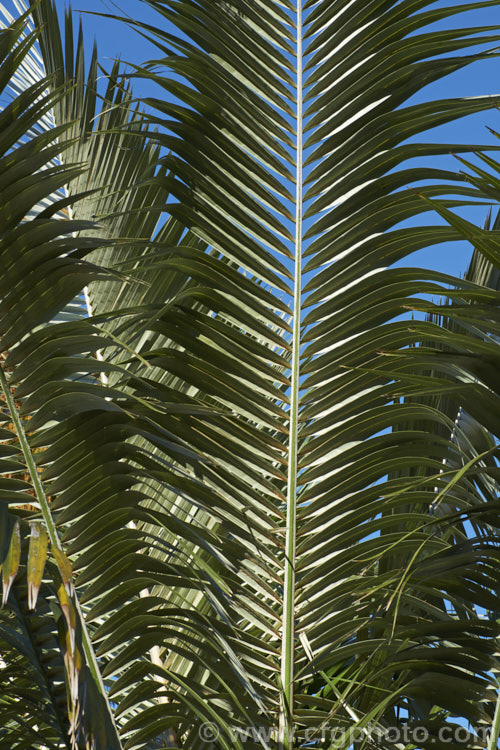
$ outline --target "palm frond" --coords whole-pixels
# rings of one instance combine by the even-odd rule
[[[463,238],[463,228],[429,225],[418,230],[398,228],[400,222],[428,211],[427,196],[445,209],[477,201],[482,195],[447,169],[397,167],[413,157],[470,151],[471,145],[406,143],[406,139],[430,128],[491,106],[490,98],[453,99],[404,107],[404,102],[425,84],[485,56],[462,51],[479,43],[479,28],[427,33],[426,25],[463,9],[428,10],[429,3],[352,4],[344,15],[341,3],[306,3],[297,16],[292,5],[242,2],[225,3],[186,2],[150,3],[164,19],[164,30],[139,25],[150,40],[156,40],[162,57],[151,62],[148,75],[182,103],[147,99],[158,114],[150,120],[164,128],[156,138],[171,153],[161,161],[170,171],[171,192],[178,202],[166,208],[223,256],[218,261],[236,263],[239,276],[249,273],[279,291],[290,276],[289,249],[294,246],[293,343],[288,419],[291,436],[287,458],[285,555],[277,572],[283,587],[282,631],[275,642],[281,653],[282,706],[269,704],[269,715],[282,714],[282,742],[292,725],[306,731],[331,715],[352,722],[329,683],[341,673],[344,701],[363,716],[368,715],[381,692],[360,689],[387,674],[382,691],[398,675],[396,695],[380,714],[384,721],[395,721],[395,704],[408,706],[413,691],[449,675],[462,678],[461,710],[477,718],[475,706],[465,697],[489,686],[484,671],[490,667],[494,645],[468,684],[460,662],[461,640],[472,628],[471,647],[486,624],[474,618],[459,623],[455,642],[448,642],[449,626],[458,626],[443,602],[453,594],[442,573],[456,552],[454,543],[433,534],[421,512],[422,498],[438,484],[443,446],[417,429],[384,434],[390,426],[409,421],[412,405],[395,403],[390,373],[380,349],[405,347],[421,338],[432,324],[412,326],[394,319],[415,303],[414,293],[444,293],[449,280],[444,274],[386,267],[420,248]],[[418,488],[412,476],[396,481],[385,477],[399,466],[414,467],[436,476],[432,487]],[[446,413],[428,410],[428,418],[449,426]],[[266,632],[254,615],[244,631]],[[497,28],[481,28],[492,44],[499,38]],[[436,646],[446,640],[437,663],[430,658]],[[174,37],[168,24],[176,24],[184,36]],[[439,54],[462,52],[443,63]],[[466,580],[474,554],[461,570]],[[299,694],[294,715],[292,684]],[[435,579],[428,575],[435,558]],[[413,186],[430,179],[434,185]]]
[[[0,282],[0,320],[6,357],[4,394],[26,459],[37,461],[28,486],[40,484],[47,518],[75,572],[75,603],[97,653],[94,663],[112,703],[123,748],[152,747],[160,738],[193,750],[214,744],[198,734],[204,721],[213,725],[220,748],[329,746],[322,731],[359,725],[373,746],[389,746],[371,731],[416,724],[429,730],[422,747],[432,746],[450,715],[493,723],[492,674],[497,668],[497,623],[482,612],[494,610],[498,583],[497,498],[496,285],[485,277],[484,260],[497,264],[496,231],[478,230],[453,210],[491,200],[493,188],[478,170],[468,179],[431,161],[444,154],[477,151],[480,145],[425,143],[425,130],[492,106],[491,97],[474,97],[406,104],[423,86],[486,56],[480,44],[498,44],[498,27],[459,27],[460,12],[491,7],[490,1],[434,9],[430,0],[277,3],[270,0],[146,0],[159,13],[156,26],[134,23],[158,47],[158,58],[134,70],[159,85],[162,95],[145,100],[147,115],[135,107],[131,91],[115,65],[100,104],[95,52],[86,74],[81,32],[75,45],[70,13],[62,36],[54,4],[48,0],[32,7],[44,66],[51,75],[16,91],[16,109],[29,111],[13,124],[3,109],[6,162],[15,185],[4,242],[10,271]],[[472,238],[479,252],[466,279],[397,264],[421,248]],[[46,324],[84,287],[91,318]],[[52,698],[44,695],[44,737],[57,737]],[[66,193],[32,219],[28,213],[64,185]],[[22,737],[15,699],[9,707],[10,737]],[[448,222],[401,226],[432,210]],[[435,32],[430,24],[457,16],[456,28]],[[41,606],[51,601],[50,581],[43,579]],[[38,125],[50,111],[56,126],[51,132]],[[15,57],[24,43],[21,35],[6,51]],[[16,669],[20,657],[12,644],[5,650]],[[56,215],[71,202],[71,219]],[[81,726],[93,725],[84,710]]]

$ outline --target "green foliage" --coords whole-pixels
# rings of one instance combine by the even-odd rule
[[[154,28],[135,20],[136,29],[157,45],[158,58],[125,75],[116,63],[103,85],[96,50],[86,66],[82,31],[75,37],[70,11],[61,30],[53,0],[42,0],[16,19],[0,35],[0,82],[5,93],[0,114],[1,207],[0,254],[1,417],[0,446],[0,544],[4,601],[0,614],[0,748],[122,749],[168,747],[202,750],[350,746],[355,726],[368,747],[446,748],[439,732],[455,718],[494,728],[489,748],[496,747],[498,644],[498,325],[498,223],[479,229],[459,215],[459,207],[498,200],[495,160],[460,158],[468,175],[438,167],[440,155],[477,152],[481,145],[425,143],[425,130],[492,106],[489,96],[406,104],[423,86],[486,56],[477,45],[498,43],[498,27],[460,28],[460,12],[499,5],[496,1],[434,9],[428,0],[318,0],[296,8],[286,0],[144,0],[158,12]],[[466,278],[396,264],[422,248],[467,239],[476,247]],[[137,107],[128,81],[136,76],[153,80],[160,94]],[[385,729],[425,729],[425,739],[389,742]],[[456,16],[457,28],[436,32],[429,24]]]

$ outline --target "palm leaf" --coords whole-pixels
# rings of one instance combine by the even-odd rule
[[[428,728],[430,746],[450,714],[491,723],[491,672],[497,668],[496,623],[477,614],[478,608],[494,610],[498,558],[495,534],[497,401],[489,368],[498,293],[476,271],[465,281],[419,269],[389,267],[423,247],[469,237],[490,262],[497,262],[494,237],[471,226],[450,209],[490,199],[491,189],[443,168],[407,166],[408,159],[474,151],[479,146],[406,142],[429,128],[492,106],[487,96],[405,105],[424,85],[488,55],[474,50],[479,43],[497,44],[496,26],[431,31],[429,24],[461,14],[462,6],[432,9],[429,0],[366,3],[261,1],[147,0],[158,13],[157,25],[134,24],[158,45],[159,59],[135,70],[163,88],[162,96],[146,100],[148,116],[132,109],[132,95],[114,66],[100,113],[96,95],[96,56],[85,75],[82,34],[75,48],[70,14],[63,43],[52,2],[33,7],[44,63],[52,78],[38,84],[58,129],[73,136],[53,172],[72,203],[72,221],[57,248],[66,283],[54,287],[55,270],[36,286],[13,244],[11,252],[17,308],[0,308],[8,359],[5,398],[20,404],[38,467],[30,476],[50,499],[50,518],[77,575],[74,583],[85,625],[98,651],[97,666],[116,705],[115,716],[124,747],[152,747],[163,734],[170,745],[201,749],[214,743],[198,733],[203,721],[213,725],[218,747],[294,747],[310,740],[329,744],[322,731],[357,724],[375,744],[388,745],[372,732],[400,723],[400,713]],[[41,327],[84,287],[92,318]],[[448,220],[448,225],[399,226],[432,208]],[[31,159],[29,177],[39,190],[28,208],[54,191],[32,176],[39,168]],[[43,131],[39,136],[50,159],[62,152]],[[408,308],[441,316],[408,324]],[[455,425],[457,400],[475,422]],[[416,295],[442,295],[450,302],[435,306]],[[27,212],[17,193],[16,232]],[[476,513],[476,538],[463,525]],[[87,221],[98,217],[103,244]],[[477,2],[465,9],[489,8],[492,2]]]
[[[450,58],[449,67],[430,57],[476,44],[472,29],[426,34],[426,24],[460,12],[458,8],[427,12],[427,3],[352,6],[347,19],[338,3],[306,5],[296,18],[290,5],[240,3],[151,3],[165,20],[165,30],[140,27],[158,46],[163,57],[151,63],[150,76],[185,106],[149,99],[159,114],[151,120],[169,129],[156,137],[172,154],[161,161],[171,170],[171,190],[178,202],[166,208],[229,261],[280,291],[291,273],[281,260],[290,254],[282,240],[295,234],[292,353],[289,422],[286,538],[281,572],[284,602],[281,639],[282,743],[291,727],[307,729],[341,709],[323,674],[343,672],[342,693],[364,716],[374,703],[355,684],[373,684],[376,675],[400,673],[399,695],[404,704],[438,673],[459,675],[458,641],[440,652],[442,660],[432,667],[424,652],[443,636],[451,618],[444,604],[431,636],[415,625],[421,619],[436,620],[436,597],[446,598],[443,579],[423,585],[426,556],[436,557],[436,566],[444,565],[454,546],[427,534],[413,482],[380,484],[392,465],[421,466],[425,473],[438,474],[443,449],[414,427],[410,434],[376,435],[391,426],[407,420],[411,406],[394,404],[390,378],[370,373],[383,362],[376,349],[408,346],[426,334],[428,324],[413,332],[393,319],[412,304],[415,291],[444,292],[445,275],[383,268],[422,247],[463,237],[463,231],[447,226],[397,229],[398,222],[424,212],[428,206],[408,183],[431,179],[442,183],[418,189],[423,196],[441,199],[442,208],[465,204],[479,195],[449,171],[410,167],[387,173],[411,157],[471,150],[469,145],[404,144],[406,138],[489,105],[489,99],[459,99],[402,107],[406,99],[424,84],[479,58],[476,54]],[[392,516],[380,515],[381,497],[395,494]],[[154,69],[158,64],[186,79],[186,85]],[[385,556],[397,559],[387,572],[377,561]],[[175,24],[189,39],[174,37],[166,24]],[[474,713],[472,703],[460,698],[461,711]],[[301,298],[309,310],[299,327]],[[462,633],[485,624],[462,623]],[[422,661],[422,667],[413,666],[412,648]],[[433,418],[444,425],[447,417],[437,410]],[[407,655],[408,626],[415,628]],[[389,705],[385,707],[385,720],[395,720]],[[495,42],[497,29],[482,29]],[[296,177],[296,199],[293,195],[291,164]],[[331,710],[318,701],[326,695],[331,702]],[[369,591],[379,592],[375,610]],[[294,714],[293,687],[300,692]],[[254,614],[251,625],[265,631]],[[396,546],[402,528],[409,531]],[[272,180],[282,177],[279,192]],[[270,717],[279,711],[269,704]],[[406,34],[423,30],[416,38]]]
[[[32,82],[25,74],[30,70],[29,55],[36,38],[34,33],[24,34],[26,16],[22,16],[4,31],[1,69],[4,89],[10,88],[14,99],[2,109],[2,172],[4,176],[2,211],[2,251],[4,272],[2,280],[2,351],[11,353],[32,343],[32,334],[61,310],[81,288],[83,279],[98,275],[99,270],[82,259],[100,240],[74,239],[73,233],[86,227],[86,223],[51,217],[65,207],[61,187],[81,170],[78,166],[63,166],[55,157],[67,144],[64,125],[48,134],[43,119],[65,92],[56,88],[49,92],[50,82],[46,76]],[[34,608],[41,583],[49,537],[59,562],[64,559],[60,540],[30,444],[12,385],[15,378],[4,353],[0,376],[4,429],[2,448],[4,534],[3,573],[5,601],[16,574],[20,554],[8,552],[18,533],[7,508],[35,520],[40,514],[45,524],[32,526],[27,563],[28,607]],[[69,691],[67,711],[62,715],[60,701],[51,700],[52,718],[46,725],[52,729],[66,727],[76,743],[80,735],[91,743],[98,737],[117,735],[105,691],[85,623],[71,593],[58,605],[58,591],[52,598],[70,643],[61,647],[60,662],[65,664]],[[5,633],[20,627],[22,639],[30,638],[28,620],[19,605],[5,622]],[[22,728],[23,705],[15,699],[12,703],[20,728],[14,719],[7,724],[6,742],[11,743]],[[88,719],[81,725],[83,714],[90,716],[90,705],[97,708],[102,717],[99,729]],[[43,628],[55,629],[57,645],[57,622],[50,623],[48,604]],[[37,657],[42,675],[50,657],[40,653]],[[53,650],[53,644],[43,639],[38,644],[41,651]],[[63,612],[71,613],[76,619],[65,626]],[[75,684],[76,671],[82,673],[80,684]],[[58,145],[53,145],[54,135],[59,138]],[[37,649],[31,637],[31,650]],[[70,742],[63,734],[58,739]],[[51,212],[43,215],[48,204]],[[29,731],[37,731],[36,723]]]
[[[74,521],[64,536],[67,552],[74,562],[79,582],[84,588],[82,602],[90,624],[98,617],[97,624],[102,624],[102,616],[116,611],[116,603],[134,592],[141,594],[148,590],[148,586],[165,582],[171,586],[178,580],[183,584],[179,594],[182,602],[187,581],[188,593],[199,595],[210,587],[210,577],[214,578],[216,596],[208,611],[208,616],[221,594],[227,595],[227,587],[217,594],[220,584],[213,568],[213,563],[200,561],[189,576],[182,559],[190,557],[183,551],[180,564],[178,560],[180,553],[174,550],[172,555],[155,563],[152,554],[150,559],[137,553],[146,546],[150,551],[156,537],[174,522],[156,500],[150,511],[147,503],[148,497],[142,493],[143,476],[147,477],[149,483],[158,482],[163,490],[163,502],[168,501],[165,493],[173,484],[177,489],[174,496],[184,497],[195,494],[209,507],[213,517],[213,498],[209,492],[200,496],[199,481],[182,475],[176,479],[175,466],[165,462],[165,450],[171,444],[178,465],[197,460],[192,450],[186,451],[172,435],[169,429],[168,413],[172,410],[174,427],[178,420],[177,414],[203,415],[207,408],[190,401],[178,403],[176,399],[170,408],[165,409],[164,398],[153,411],[145,399],[151,402],[151,392],[155,400],[159,385],[155,384],[153,391],[133,369],[123,382],[126,393],[131,391],[127,383],[132,381],[135,392],[140,387],[141,402],[147,409],[141,418],[141,408],[136,400],[135,418],[143,422],[138,431],[123,423],[119,417],[113,429],[112,423],[116,420],[117,410],[105,405],[108,399],[119,394],[115,386],[103,392],[98,383],[72,380],[57,384],[51,380],[49,405],[45,403],[48,395],[47,378],[51,370],[51,377],[57,378],[56,372],[61,374],[102,372],[108,376],[121,373],[123,378],[125,371],[114,363],[83,362],[75,359],[78,344],[86,345],[93,329],[82,321],[82,325],[60,325],[50,332],[44,330],[35,335],[32,346],[43,347],[45,360],[43,372],[38,369],[33,380],[25,359],[33,359],[33,352],[28,345],[13,354],[9,363],[14,367],[18,366],[16,373],[19,385],[16,393],[24,399],[24,413],[33,415],[29,425],[35,428],[45,426],[52,416],[63,422],[69,420],[65,433],[63,455],[59,454],[61,432],[57,429],[42,430],[34,445],[46,447],[38,459],[39,466],[50,466],[42,477],[49,487],[51,496],[56,496],[54,507],[59,524],[67,525]],[[121,646],[126,643],[133,647],[132,635],[129,627],[121,639],[105,645],[100,651],[109,663],[104,676],[111,675],[107,683],[113,686],[113,696],[119,696],[121,690],[132,716],[136,713],[136,705],[129,696],[130,682],[135,676],[133,672],[126,675],[125,688],[117,678],[128,664]],[[71,437],[71,422],[77,420],[77,416],[100,410],[100,403],[105,409],[102,434],[104,441],[101,452],[104,464],[89,473],[90,468],[88,447],[82,439],[86,430],[74,425],[74,443]],[[85,529],[85,548],[92,544],[92,529],[81,513],[86,507],[99,508],[103,521],[94,530],[97,534],[96,541],[115,534],[114,553],[120,562],[116,570],[109,568],[110,561],[108,556],[106,568],[102,569],[102,546],[87,551],[81,560],[76,561],[74,556],[80,545],[80,531]],[[202,666],[204,657],[197,654],[190,631],[194,625],[184,626],[184,634],[179,630],[184,618],[179,619],[180,612],[174,610],[172,623],[176,628],[176,641],[181,641],[178,647],[181,654],[185,653],[186,646],[191,671],[195,669],[202,675],[205,670]],[[221,661],[220,654],[225,653],[230,655],[230,672],[236,671],[240,682],[248,681],[227,640],[227,635],[222,631],[214,630],[213,654],[208,663],[213,668],[212,662]],[[212,547],[217,541],[201,529],[195,532],[181,522],[177,522],[177,544],[180,530],[190,543],[202,544],[209,551],[209,557],[219,558],[220,554]],[[157,692],[163,690],[164,680],[150,680],[146,692],[141,698],[140,704],[143,708],[149,698],[151,710],[161,709],[164,723],[170,721],[161,703],[157,708],[150,702]],[[217,511],[218,517],[228,517],[230,523],[236,528],[242,512],[230,506],[222,494],[219,500],[222,509]],[[118,497],[128,486],[130,490],[125,501],[126,513],[114,513],[109,518],[109,511],[116,508]],[[154,323],[157,316],[149,309],[134,318],[135,324]],[[193,621],[198,639],[207,626],[207,611],[204,618]],[[135,479],[127,480],[127,467],[117,462],[127,455],[137,464],[130,463],[129,471],[136,475]],[[153,440],[148,424],[156,412],[157,425],[153,429],[158,432]],[[139,645],[140,656],[145,655],[152,650],[145,639]],[[122,586],[124,574],[135,578],[131,588],[126,589]],[[163,230],[163,236],[177,236],[175,224]],[[124,443],[121,449],[116,442],[117,433],[126,440],[130,438],[134,445]],[[124,355],[130,348],[118,347],[117,362],[123,361]],[[92,458],[96,447],[94,433],[95,424],[91,419],[92,430],[87,434],[94,442]],[[241,485],[245,487],[245,477],[248,472],[244,463],[238,458],[243,467]],[[161,445],[161,461],[147,456],[153,450],[153,457]],[[165,292],[165,282],[161,281],[157,294],[160,299]],[[183,236],[186,254],[193,242]],[[266,326],[261,323],[256,328],[272,337]],[[168,550],[171,545],[167,539],[158,550]],[[105,338],[96,338],[95,345],[108,342]],[[82,149],[75,157],[89,158]],[[100,482],[110,473],[111,484]],[[65,491],[67,480],[73,489],[69,493]],[[232,700],[237,700],[232,687],[229,694]],[[137,251],[128,247],[128,258]],[[140,556],[145,570],[138,569]],[[118,715],[123,716],[122,703],[118,708]],[[232,428],[229,423],[229,429],[240,433],[242,428]],[[107,601],[102,601],[103,591],[108,594]],[[163,427],[158,421],[165,412]],[[74,208],[74,217],[78,216],[79,208]],[[153,634],[153,639],[159,638],[157,629]],[[102,636],[100,630],[96,635],[98,642]],[[126,738],[129,730],[125,724],[124,733]],[[108,320],[113,310],[103,316]],[[168,620],[163,625],[169,633]],[[147,608],[147,597],[141,596]],[[72,357],[61,355],[71,351]],[[90,487],[91,476],[96,485]],[[173,705],[174,716],[179,709]],[[138,294],[133,287],[130,295]],[[128,554],[131,546],[135,554]],[[111,429],[103,430],[106,423]],[[198,257],[193,252],[193,261]],[[225,652],[220,651],[225,643]],[[87,150],[90,144],[83,144]],[[282,318],[276,318],[280,325]],[[120,140],[115,150],[121,146]],[[90,495],[85,494],[90,489]]]

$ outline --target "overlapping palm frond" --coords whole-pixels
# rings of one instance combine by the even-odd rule
[[[397,316],[418,305],[414,294],[444,294],[450,281],[445,275],[388,266],[425,246],[463,238],[463,229],[449,226],[399,227],[400,222],[429,210],[425,197],[438,199],[443,210],[477,200],[478,192],[448,169],[396,167],[414,157],[473,151],[470,145],[406,143],[406,139],[444,122],[490,106],[489,98],[458,99],[403,107],[405,101],[423,85],[484,56],[478,53],[435,59],[480,42],[494,42],[498,39],[497,28],[425,32],[429,23],[458,14],[462,8],[428,9],[429,3],[368,4],[312,3],[297,11],[291,4],[235,2],[149,2],[164,17],[165,30],[142,27],[149,38],[157,40],[161,56],[151,63],[150,76],[182,103],[147,100],[159,114],[151,119],[169,130],[157,138],[172,154],[164,159],[173,177],[171,191],[178,201],[168,210],[243,271],[281,290],[290,270],[286,238],[295,250],[293,309],[295,320],[288,414],[291,436],[287,459],[285,547],[281,560],[282,602],[266,591],[259,594],[262,605],[243,628],[265,638],[269,607],[280,615],[282,630],[273,637],[281,655],[282,704],[267,704],[272,724],[281,711],[283,743],[292,727],[304,737],[332,721],[348,728],[356,715],[395,723],[398,704],[416,718],[419,696],[452,678],[461,686],[457,697],[440,688],[433,701],[444,708],[478,720],[477,695],[487,694],[495,644],[481,637],[497,627],[474,616],[472,606],[480,586],[492,590],[491,566],[497,552],[492,547],[470,551],[460,572],[465,580],[477,563],[476,584],[462,587],[468,614],[460,622],[446,605],[455,590],[443,571],[457,562],[455,537],[433,533],[437,520],[421,512],[443,488],[442,461],[454,423],[443,411],[394,401],[393,378],[383,350],[409,346],[430,335],[431,324],[396,321]],[[413,413],[414,420],[430,419],[449,431],[447,441],[416,426],[406,431],[386,430],[407,423]],[[460,289],[461,298],[497,300],[472,284]],[[464,672],[461,653],[467,640],[477,669]],[[407,471],[391,479],[398,467],[414,468],[433,483],[416,483]],[[183,34],[177,38],[169,30],[173,22]],[[176,75],[158,75],[159,64]],[[299,324],[301,294],[306,312]],[[292,712],[293,687],[299,692]],[[270,676],[277,662],[269,660]]]
[[[45,573],[26,548],[0,623],[1,685],[15,679],[17,692],[5,700],[7,720],[0,747],[39,741],[47,746],[227,748],[329,746],[350,747],[354,724],[372,747],[403,747],[384,736],[387,727],[427,730],[420,747],[435,747],[450,715],[492,725],[498,629],[493,612],[498,581],[496,340],[498,289],[488,275],[498,260],[494,233],[475,229],[451,210],[498,196],[479,171],[468,182],[451,170],[408,164],[408,159],[474,151],[479,146],[414,142],[431,127],[493,106],[492,98],[477,97],[408,105],[406,100],[428,83],[485,56],[478,44],[497,45],[500,33],[496,26],[427,30],[435,22],[496,4],[488,1],[435,9],[428,0],[289,3],[269,0],[146,0],[159,13],[156,26],[135,25],[158,46],[158,58],[134,72],[155,81],[164,92],[146,100],[147,116],[136,105],[117,64],[101,94],[95,51],[87,73],[81,32],[75,45],[70,13],[62,35],[53,1],[45,0],[31,8],[41,43],[37,82],[11,78],[35,41],[17,20],[8,33],[1,73],[16,97],[1,113],[6,180],[11,179],[2,239],[8,271],[0,281],[5,419],[3,572],[13,571],[9,546],[16,517],[47,530],[52,545]],[[467,237],[478,249],[466,280],[396,264],[422,248]],[[48,323],[83,288],[90,318]],[[402,223],[433,209],[449,222],[411,227]],[[33,615],[25,601],[40,583],[39,603]],[[28,667],[37,686],[36,696],[22,673]]]
[[[223,331],[208,358],[225,357],[229,366],[238,357],[248,361],[249,346],[274,359],[265,389],[273,389],[274,370],[287,364],[273,349],[280,337],[265,325],[270,317],[266,310],[243,345],[237,342],[233,323],[212,319],[213,285],[212,255],[203,253],[203,245],[171,220],[154,239],[163,243],[156,263],[167,273],[173,252],[186,259],[155,282],[151,275],[151,253],[131,264],[137,282],[121,279],[120,302],[131,312],[116,331],[114,304],[101,303],[102,337],[94,325],[83,320],[38,330],[9,355],[10,385],[16,384],[15,399],[21,398],[32,429],[57,420],[33,439],[46,493],[52,498],[51,511],[62,530],[65,548],[74,565],[78,594],[95,642],[110,694],[118,702],[117,715],[128,745],[154,738],[181,716],[184,727],[206,710],[206,697],[234,709],[242,704],[232,683],[242,684],[251,696],[249,711],[261,705],[230,642],[237,641],[224,608],[231,586],[220,579],[220,541],[199,517],[187,525],[182,507],[172,514],[174,502],[205,510],[205,516],[224,524],[234,535],[234,554],[245,555],[241,540],[254,544],[252,524],[258,535],[269,535],[270,522],[258,519],[248,523],[245,490],[256,477],[272,496],[276,491],[263,472],[259,456],[247,463],[238,446],[253,428],[234,424],[233,412],[222,397],[215,412],[212,393],[208,411],[203,399],[183,394],[197,388],[170,370],[171,348],[164,343],[183,335],[171,314],[174,310],[182,321],[190,316]],[[166,195],[161,183],[134,193],[135,204],[123,202],[122,181],[108,184],[106,148],[115,162],[118,154],[131,175],[138,160],[137,132],[123,147],[126,134],[120,131],[131,115],[119,96],[104,103],[115,112],[114,133],[91,134],[72,144],[72,158],[92,167],[93,179],[68,180],[70,195],[80,198],[72,213],[80,222],[67,227],[92,229],[80,218],[98,206],[107,213],[113,199],[121,209],[110,222],[119,240],[102,260],[117,266],[137,255],[137,246],[145,240],[130,223],[130,213],[139,215],[156,200],[162,205]],[[182,689],[170,697],[159,655],[151,664],[150,653],[171,642],[192,682],[205,686],[202,697]],[[211,463],[235,465],[240,477],[237,488],[227,467],[225,485],[216,492],[210,485]],[[73,97],[73,73],[58,81],[55,63],[53,86],[65,86],[64,97],[53,114],[70,127],[61,112],[75,111],[65,103]],[[134,353],[135,341],[130,339],[139,326],[152,332],[156,354],[147,346],[148,360]],[[137,616],[124,620],[118,637],[106,619],[124,601],[137,609]],[[112,341],[112,355],[86,361],[77,356],[91,341],[98,350]],[[100,298],[98,286],[88,291],[90,299],[112,300],[118,283],[110,281]],[[183,442],[181,416],[190,435],[204,434],[203,447]],[[220,431],[233,435],[234,455],[217,445]],[[220,303],[229,320],[237,307],[220,292]],[[75,241],[91,249],[99,243],[91,234]],[[148,213],[141,228],[149,238],[155,222]],[[270,436],[261,437],[265,444],[274,442],[278,457],[281,444]],[[139,165],[142,178],[148,178],[146,156]],[[159,599],[158,590],[168,587],[171,600]],[[34,352],[42,358],[33,373],[28,363],[36,360]],[[262,402],[251,408],[270,421],[262,407]],[[274,327],[286,326],[279,315],[273,315]],[[98,195],[84,197],[89,187],[101,190]],[[189,554],[188,544],[198,549],[197,560]],[[221,680],[228,683],[227,693],[219,695]],[[165,304],[171,286],[175,305]],[[199,600],[196,608],[184,606],[190,598]],[[201,637],[211,641],[200,654]],[[157,378],[147,381],[146,376],[156,368]],[[148,305],[144,305],[144,287],[149,291]],[[102,228],[102,234],[110,235],[109,223]],[[196,277],[198,267],[199,284],[188,281]],[[59,383],[58,375],[71,376]],[[89,524],[89,512],[96,523]]]
[[[150,455],[148,481],[135,487],[149,513],[130,518],[138,538],[147,540],[148,552],[158,570],[179,563],[194,568],[191,582],[184,566],[185,577],[176,588],[173,580],[142,578],[137,574],[138,556],[127,553],[117,536],[113,540],[120,578],[110,576],[97,543],[93,555],[84,555],[81,584],[100,576],[83,596],[91,602],[95,589],[103,600],[89,616],[98,615],[101,625],[96,635],[102,655],[130,641],[143,629],[146,618],[151,618],[151,636],[144,638],[158,674],[146,688],[144,678],[147,663],[127,672],[112,687],[113,698],[119,701],[118,713],[126,718],[137,713],[135,701],[126,694],[139,678],[142,682],[137,700],[143,709],[159,689],[160,702],[134,718],[130,727],[147,734],[152,711],[168,727],[181,710],[186,727],[201,709],[171,698],[166,709],[162,656],[169,651],[180,680],[206,686],[206,695],[220,701],[210,684],[210,662],[197,646],[212,617],[225,613],[214,634],[216,651],[228,636],[236,643],[235,635],[224,623],[229,615],[206,589],[206,577],[212,572],[218,582],[218,568],[228,562],[212,529],[219,525],[233,536],[233,554],[240,555],[263,534],[269,536],[273,521],[248,517],[248,489],[256,484],[273,498],[277,493],[263,467],[267,467],[257,448],[248,458],[241,447],[251,438],[273,452],[276,465],[280,462],[282,443],[267,430],[262,436],[250,423],[238,424],[234,419],[243,368],[263,394],[249,409],[272,426],[274,417],[261,408],[269,394],[279,402],[283,396],[274,381],[287,382],[281,373],[288,364],[277,349],[282,343],[278,329],[288,327],[280,315],[271,313],[261,300],[258,319],[251,320],[246,339],[240,342],[241,315],[249,316],[235,298],[244,295],[246,304],[253,304],[254,285],[237,274],[230,263],[216,264],[217,256],[174,218],[156,229],[154,206],[165,206],[169,179],[162,169],[153,184],[123,192],[123,178],[137,162],[137,134],[126,132],[128,112],[119,102],[108,99],[93,135],[85,145],[92,172],[113,176],[113,160],[120,154],[121,170],[88,209],[83,201],[73,210],[79,215],[82,210],[105,216],[115,207],[110,220],[105,219],[104,230],[122,242],[97,255],[99,263],[132,272],[135,280],[126,283],[102,282],[88,289],[94,321],[103,321],[103,328],[126,345],[103,353],[105,362],[128,364],[128,386],[120,374],[109,373],[110,385],[120,379],[126,390],[144,398],[162,401],[156,419],[171,401],[162,422],[176,435],[185,437],[204,463],[194,486],[188,475],[176,489],[171,465],[165,465],[164,453],[145,438],[134,438],[134,444]],[[120,596],[132,600],[109,624],[101,621],[118,603],[111,593],[105,602],[101,589],[111,592],[128,577],[137,579],[134,589],[121,588]],[[239,673],[238,682],[248,680],[238,660],[249,658],[249,652],[237,655],[227,643],[225,649]],[[228,401],[216,370],[231,374],[234,382]],[[80,504],[62,514],[69,523],[81,512]],[[124,662],[119,655],[106,670],[123,672]],[[110,637],[115,623],[123,623],[121,640]],[[74,528],[79,540],[89,535],[83,522]],[[271,518],[280,519],[280,511],[268,502]],[[255,369],[251,351],[258,353],[263,365]],[[260,293],[267,305],[275,301],[264,288]],[[161,627],[176,635],[164,643]],[[151,174],[140,164],[144,181]],[[253,711],[262,704],[252,696]],[[209,388],[203,383],[209,374],[213,378]],[[160,594],[168,608],[158,608]],[[227,582],[221,590],[226,596],[231,589]],[[124,612],[136,614],[128,624]],[[51,64],[60,70],[63,58]],[[128,313],[116,319],[116,310]],[[151,540],[162,537],[156,548]],[[258,674],[259,661],[251,668]],[[124,528],[125,540],[132,531]],[[278,467],[271,474],[281,476]],[[278,301],[281,312],[287,307]]]
[[[5,104],[1,112],[2,208],[1,250],[3,267],[1,286],[1,342],[2,358],[0,378],[2,409],[2,566],[4,601],[10,609],[2,614],[2,655],[5,680],[20,678],[19,693],[13,695],[6,707],[2,741],[8,746],[30,746],[37,731],[41,740],[54,743],[54,732],[65,746],[72,739],[84,742],[117,734],[87,630],[65,570],[67,562],[28,438],[32,412],[20,410],[21,389],[14,387],[18,371],[13,363],[18,352],[33,353],[41,338],[48,342],[58,326],[43,327],[83,288],[81,283],[100,276],[100,270],[84,258],[101,240],[74,236],[89,226],[87,222],[70,221],[64,214],[66,203],[62,187],[82,170],[78,164],[63,165],[58,157],[69,143],[64,125],[48,130],[44,121],[57,101],[64,96],[64,89],[52,87],[48,77],[30,77],[30,58],[37,34],[25,30],[27,16],[22,16],[2,32],[1,79]],[[51,545],[51,561],[46,569],[49,579],[41,607],[44,617],[32,613],[41,584],[49,540]],[[43,359],[32,358],[28,368],[38,386],[43,385]],[[31,528],[29,550],[22,552],[29,519]],[[26,570],[28,591],[23,593],[22,570]],[[99,729],[91,718],[92,711],[100,713]],[[68,702],[62,709],[61,689]],[[60,673],[66,675],[66,691]],[[95,336],[86,335],[92,345]]]

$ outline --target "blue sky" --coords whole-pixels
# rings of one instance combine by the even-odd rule
[[[158,15],[140,0],[121,0],[115,5],[112,0],[73,0],[73,11],[85,11],[81,15],[87,40],[97,39],[100,56],[104,63],[117,57],[137,64],[156,56],[154,47],[141,38],[136,32],[119,22],[91,15],[95,13],[118,13],[156,24]],[[411,104],[427,99],[444,97],[498,94],[500,107],[500,58],[492,58],[487,61],[477,62],[444,80],[431,85],[411,100]],[[474,115],[430,132],[427,139],[434,141],[461,142],[471,142],[482,144],[498,143],[488,131],[487,126],[500,132],[500,110],[494,110]],[[451,273],[462,274],[466,269],[471,249],[466,243],[454,243],[422,251],[417,259],[412,259],[412,264],[428,266]],[[468,12],[462,15],[461,26],[491,25],[500,24],[500,5],[492,8]],[[468,209],[465,215],[477,223],[482,223],[487,209]],[[443,157],[438,165],[456,170],[461,166],[451,157]],[[151,88],[146,83],[138,81],[135,86],[136,94],[151,94]],[[439,24],[440,28],[451,27],[457,23],[456,19],[449,19]],[[457,4],[446,0],[439,0],[433,7]],[[56,0],[57,5],[62,9],[66,6],[65,0]]]

